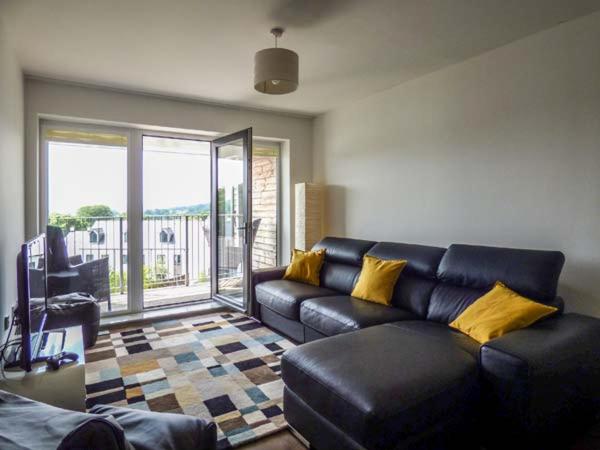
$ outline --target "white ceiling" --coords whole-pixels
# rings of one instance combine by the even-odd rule
[[[1,0],[2,23],[16,39],[18,56],[26,73],[65,80],[224,103],[316,115],[350,100],[363,97],[468,58],[544,29],[600,9],[600,0],[39,0]],[[256,51],[273,45],[269,29],[277,24],[287,29],[280,45],[297,51],[300,56],[300,87],[295,93],[282,96],[267,96],[253,90],[253,56]]]

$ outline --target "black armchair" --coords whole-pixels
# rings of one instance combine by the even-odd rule
[[[60,227],[47,226],[47,235],[48,260],[47,265],[47,295],[51,297],[77,292],[91,294],[98,302],[107,301],[109,312],[111,309],[111,303],[109,273],[109,258],[102,258],[83,263],[80,255],[69,257],[64,237]]]

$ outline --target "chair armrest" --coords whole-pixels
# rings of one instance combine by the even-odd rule
[[[83,263],[83,259],[81,255],[75,255],[69,257],[69,263],[72,267],[73,266],[79,265]]]
[[[99,301],[110,299],[110,278],[109,258],[100,258],[72,267],[76,268],[80,276],[79,286],[81,291],[91,294]]]
[[[506,439],[533,439],[538,446],[541,439],[565,438],[591,421],[600,409],[600,319],[576,314],[567,314],[550,318],[525,329],[515,331],[481,346],[480,357],[483,391],[487,397],[486,406],[491,409],[489,420],[495,428],[495,434]]]
[[[250,311],[251,315],[260,320],[260,310],[256,298],[255,285],[268,281],[282,279],[288,266],[279,266],[277,267],[253,270],[251,277],[251,306]]]

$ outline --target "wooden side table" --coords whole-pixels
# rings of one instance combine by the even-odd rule
[[[85,360],[82,331],[80,326],[66,328],[66,337],[64,351],[73,352],[79,355],[78,361],[61,366],[59,370],[55,371],[48,369],[45,362],[34,364],[30,373],[17,368],[5,370],[6,379],[0,379],[0,389],[61,408],[85,412]]]

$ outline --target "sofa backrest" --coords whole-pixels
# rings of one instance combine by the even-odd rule
[[[554,303],[558,282],[565,258],[561,252],[490,247],[458,244],[452,244],[441,259],[437,272],[439,283],[433,290],[427,314],[427,319],[439,322],[448,323],[455,319],[467,307],[491,288],[496,281],[501,281],[522,295],[543,303]]]
[[[372,241],[345,238],[331,237],[326,237],[313,246],[313,250],[325,249],[326,251],[324,264],[320,274],[320,285],[327,288],[333,289],[342,293],[349,294],[353,289],[361,269],[363,256],[376,243]]]
[[[410,311],[423,318],[427,316],[429,301],[433,290],[437,283],[436,276],[439,264],[446,251],[444,248],[402,243],[381,242],[374,245],[366,254],[382,259],[406,259],[408,263],[396,284],[392,300],[392,305]]]

